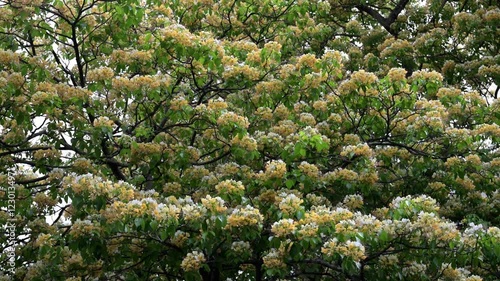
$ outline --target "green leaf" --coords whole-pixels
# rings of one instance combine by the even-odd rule
[[[153,219],[150,223],[150,226],[153,231],[156,231],[158,229],[158,225],[159,225],[158,221],[154,220]]]

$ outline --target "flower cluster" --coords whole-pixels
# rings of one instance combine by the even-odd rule
[[[426,238],[430,240],[437,240],[442,245],[447,245],[447,243],[454,240],[459,239],[460,236],[455,223],[443,221],[442,219],[438,218],[436,214],[432,213],[420,212],[418,215],[418,219],[414,222],[413,227],[414,230],[420,230],[421,235]]]
[[[270,131],[279,135],[283,137],[286,137],[296,132],[299,126],[292,121],[290,120],[280,120],[277,125],[270,128]]]
[[[70,231],[70,235],[74,237],[80,237],[89,235],[92,236],[97,235],[101,232],[101,227],[96,225],[97,224],[93,223],[89,220],[76,220],[73,224]]]
[[[246,207],[241,208],[241,207],[234,209],[232,213],[228,216],[227,221],[227,228],[231,229],[232,228],[239,228],[247,226],[259,226],[262,224],[264,217],[260,214],[259,210],[249,205],[244,206]]]
[[[212,111],[220,111],[225,109],[229,106],[228,105],[223,99],[212,99],[208,101],[207,109],[208,109]]]
[[[34,246],[36,247],[49,246],[53,246],[57,240],[53,239],[52,235],[44,233],[41,233],[37,238],[34,243]]]
[[[181,263],[181,268],[185,271],[196,271],[200,269],[203,263],[207,262],[205,256],[202,252],[198,251],[191,251],[193,252],[188,253]]]
[[[54,148],[49,148],[51,149],[43,149],[37,150],[33,153],[33,157],[35,160],[50,159],[57,159],[61,157],[61,151],[58,150]]]
[[[348,257],[352,259],[353,261],[358,262],[365,258],[365,247],[360,243],[356,241],[339,242],[336,238],[332,238],[324,244],[322,248],[321,247],[321,252],[325,255],[329,257],[333,257],[337,254],[343,258]]]
[[[231,248],[235,253],[244,255],[246,256],[251,254],[252,250],[252,248],[249,242],[245,241],[236,241],[231,244]]]
[[[240,128],[245,128],[246,130],[249,126],[249,122],[247,118],[236,114],[237,113],[231,112],[226,112],[221,115],[217,120],[217,124],[220,126],[236,126]]]
[[[410,263],[410,264],[403,268],[402,272],[404,276],[421,276],[425,273],[427,269],[427,265],[414,261]]]
[[[10,50],[0,50],[0,64],[3,65],[18,64],[19,62],[19,55],[15,53]]]
[[[201,203],[206,209],[212,213],[224,213],[227,209],[227,207],[225,207],[225,203],[223,199],[219,197],[212,197],[209,195],[205,196],[207,197],[201,199]]]
[[[343,199],[342,204],[348,208],[351,209],[357,209],[362,207],[364,202],[363,203],[363,198],[361,195],[357,194],[350,194],[352,195],[348,195]]]
[[[227,79],[239,76],[237,75],[242,75],[250,80],[257,80],[259,79],[261,75],[258,69],[251,67],[247,65],[235,65],[237,66],[230,67],[224,72],[223,76],[226,80]]]
[[[281,220],[274,223],[273,224],[271,228],[271,232],[277,237],[284,237],[288,235],[291,235],[296,230],[296,226],[295,222],[291,219],[281,219]]]
[[[87,81],[91,82],[95,82],[99,81],[108,80],[114,77],[114,72],[111,68],[107,67],[100,67],[102,68],[93,69],[88,71],[87,76]]]
[[[257,150],[257,143],[255,139],[247,135],[246,135],[242,137],[238,136],[233,137],[232,141],[231,139],[231,144],[242,148],[248,151],[253,151]]]
[[[94,120],[93,125],[94,127],[99,128],[100,128],[104,127],[112,129],[115,124],[114,121],[109,119],[109,118],[105,116],[101,116]]]
[[[305,175],[313,179],[317,179],[320,175],[320,173],[318,168],[316,165],[308,163],[304,161],[298,166],[298,169]]]
[[[296,232],[297,238],[300,240],[306,238],[312,238],[317,237],[319,229],[319,225],[314,222],[308,222],[310,223],[300,224],[297,231]]]
[[[394,82],[398,82],[403,81],[406,79],[406,75],[407,71],[405,69],[401,68],[393,68],[389,71],[388,76],[390,81],[394,83]]]
[[[202,205],[192,204],[187,204],[183,206],[182,207],[182,216],[184,220],[188,222],[193,221],[199,220],[204,217],[207,213],[207,211],[206,207]]]
[[[301,113],[299,116],[299,121],[307,126],[312,126],[316,125],[316,121],[313,115],[309,113]]]
[[[433,213],[439,211],[436,200],[426,195],[421,195],[417,197],[408,196],[404,197],[398,197],[393,200],[390,205],[391,208],[399,210],[403,213],[410,216],[413,215],[417,215],[420,211],[427,212],[431,212]]]
[[[176,245],[178,247],[182,247],[187,240],[189,239],[190,235],[189,233],[179,230],[177,230],[174,235],[171,239],[172,244]]]
[[[224,180],[216,185],[215,188],[219,194],[242,194],[245,190],[245,188],[241,181],[228,180]]]
[[[325,225],[333,223],[337,223],[341,221],[341,220],[345,220],[349,219],[354,216],[352,212],[344,208],[337,208],[333,210],[331,207],[327,207],[319,205],[320,206],[313,206],[310,210],[306,212],[304,217],[303,222],[308,223],[314,223],[320,225]]]
[[[54,100],[58,97],[56,93],[54,92],[48,92],[36,91],[31,97],[31,103],[34,105],[39,105],[44,103],[45,102],[49,102]]]
[[[150,62],[152,58],[152,51],[132,50],[114,50],[110,56],[111,62],[115,63],[132,64]]]
[[[341,151],[340,155],[344,157],[351,158],[354,156],[369,157],[373,156],[373,152],[371,148],[366,144],[359,144],[355,145],[350,145],[343,147],[342,151]]]
[[[265,174],[266,178],[271,179],[282,179],[285,175],[287,170],[286,165],[281,159],[277,161],[274,160],[266,164],[265,170]]]
[[[130,79],[126,77],[116,77],[112,79],[112,84],[114,90],[121,91],[137,91],[141,89],[156,89],[162,87],[168,87],[170,84],[170,78],[166,76],[160,74],[158,75],[154,75],[136,76]]]
[[[169,182],[164,185],[163,190],[166,194],[177,194],[181,192],[182,190],[182,186],[180,183],[176,182]]]
[[[333,182],[337,180],[350,181],[354,181],[358,179],[358,173],[352,170],[339,168],[331,172],[325,173],[323,177],[327,182]]]
[[[351,81],[355,82],[356,84],[363,85],[368,85],[376,83],[378,80],[377,76],[375,74],[367,72],[363,70],[362,70],[354,72],[351,76]]]
[[[282,253],[278,250],[273,248],[263,257],[263,262],[265,267],[268,268],[277,268],[277,269],[281,268],[285,268],[286,266],[285,262],[283,260],[284,258]]]
[[[279,199],[277,199],[278,205],[279,208],[282,213],[288,215],[292,215],[296,212],[301,209],[301,205],[303,202],[303,200],[293,193],[287,193],[283,192],[279,194]]]
[[[180,95],[172,99],[170,103],[170,109],[174,111],[180,111],[184,108],[182,107],[189,105],[189,103],[184,96]]]

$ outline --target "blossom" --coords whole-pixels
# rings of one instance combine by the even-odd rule
[[[241,181],[227,180],[226,180],[219,183],[215,186],[215,189],[221,194],[241,194],[245,191],[245,187],[243,185]]]
[[[249,122],[247,118],[245,117],[240,116],[233,112],[226,112],[221,115],[217,120],[217,124],[221,126],[230,126],[234,125],[245,129],[249,127]]]
[[[268,268],[285,268],[286,264],[284,263],[282,253],[281,254],[279,250],[272,248],[263,258],[263,262],[265,267]]]
[[[316,179],[319,177],[319,170],[317,166],[313,164],[310,164],[304,161],[298,166],[298,167],[301,172],[307,176],[311,178]]]
[[[219,197],[212,197],[209,195],[205,196],[207,197],[201,199],[201,202],[204,207],[208,210],[213,213],[222,213],[226,211],[228,207],[224,207],[225,203],[223,199]]]
[[[357,194],[353,194],[351,195],[347,195],[341,203],[350,209],[355,209],[359,208],[363,206],[363,198],[361,195]]]
[[[180,95],[178,95],[171,100],[170,105],[170,109],[174,111],[178,111],[182,110],[185,106],[189,105],[189,103],[185,98],[184,96]]]
[[[92,236],[97,234],[101,231],[101,227],[97,225],[96,225],[89,220],[81,220],[77,219],[73,224],[71,228],[70,233],[73,237],[80,237],[90,235]]]
[[[308,222],[310,223],[302,224],[301,224],[296,232],[299,240],[301,239],[308,238],[313,238],[317,236],[318,234],[319,226],[314,222]]]
[[[274,133],[278,134],[283,137],[289,136],[290,135],[294,133],[298,130],[298,125],[293,122],[294,121],[288,120],[281,120],[283,121],[279,121],[277,125],[272,127],[271,127],[270,131]]]
[[[389,71],[388,75],[389,79],[391,82],[395,82],[404,81],[406,76],[407,71],[405,69],[401,68],[393,68]]]
[[[281,160],[274,160],[266,164],[265,170],[265,174],[267,178],[272,179],[281,179],[284,177],[287,170],[286,168],[286,164]]]
[[[203,206],[192,204],[187,204],[183,206],[182,207],[182,217],[187,221],[191,221],[198,220],[205,216],[207,211],[207,209]]]
[[[257,143],[255,139],[247,135],[246,135],[242,137],[238,136],[233,137],[232,141],[231,139],[231,144],[237,146],[238,146],[248,151],[253,151],[257,150]]]
[[[14,64],[18,64],[19,62],[19,55],[15,53],[10,50],[0,50],[0,64],[3,65]],[[4,11],[3,9],[2,12]]]
[[[187,240],[189,239],[190,235],[189,233],[179,230],[177,230],[174,235],[171,239],[171,242],[178,247],[182,247]]]
[[[307,67],[313,69],[313,71],[316,71],[317,69],[315,65],[316,65],[317,59],[314,54],[305,54],[301,56],[298,59],[296,66],[297,70],[299,70],[303,68],[303,67]]]
[[[299,118],[300,122],[306,124],[304,125],[314,126],[316,123],[316,121],[313,115],[309,113],[301,113],[299,116]]]
[[[153,214],[157,220],[164,221],[177,221],[181,212],[181,208],[180,208],[174,204],[165,204],[161,203],[156,206],[156,208],[153,212]]]
[[[108,80],[114,77],[114,72],[111,68],[107,67],[100,67],[100,68],[89,70],[87,74],[87,80],[90,82],[96,81]]]
[[[202,265],[206,260],[205,255],[201,252],[197,251],[193,251],[189,253],[188,253],[181,263],[181,268],[185,271],[196,271],[200,269]]]
[[[260,214],[259,210],[249,205],[244,206],[246,207],[241,207],[234,209],[232,213],[228,216],[227,220],[227,224],[226,228],[240,228],[246,226],[259,226],[262,224],[264,217]]]
[[[283,237],[291,234],[295,231],[296,227],[295,222],[291,219],[281,219],[281,220],[274,223],[273,224],[270,231],[278,237]]]
[[[245,241],[236,241],[231,244],[231,248],[235,253],[240,254],[246,255],[250,255],[252,251],[252,247],[249,242]]]
[[[95,119],[93,124],[95,128],[96,127],[104,127],[113,128],[114,124],[115,125],[114,121],[109,119],[109,118],[105,116],[101,116],[96,119]]]
[[[285,106],[282,104],[281,104],[277,106],[274,112],[274,115],[279,119],[287,119],[290,113],[289,109]]]
[[[301,204],[303,203],[303,200],[292,193],[288,194],[284,192],[283,192],[279,194],[280,201],[279,199],[278,201],[277,199],[279,208],[284,214],[291,215],[293,214],[301,208]]]
[[[207,109],[214,111],[218,111],[226,109],[228,106],[228,104],[222,99],[212,99],[208,101]]]
[[[340,154],[341,156],[349,158],[356,156],[370,157],[374,154],[373,153],[372,149],[365,143],[361,144],[344,146]]]
[[[403,268],[402,272],[404,276],[414,276],[412,275],[420,276],[425,273],[427,269],[427,265],[413,261],[407,266]]]
[[[53,239],[52,235],[44,233],[39,234],[39,235],[34,243],[35,248],[36,247],[47,246],[53,246],[57,240]]]

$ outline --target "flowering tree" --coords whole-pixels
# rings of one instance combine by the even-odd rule
[[[0,181],[2,185],[0,222],[8,231],[0,232],[0,279],[5,280],[459,280],[497,280],[500,276],[500,175],[499,30],[500,11],[493,1],[388,1],[200,0],[122,0],[13,0],[0,2]]]

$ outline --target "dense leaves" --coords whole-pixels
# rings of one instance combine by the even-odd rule
[[[500,276],[500,214],[499,41],[500,11],[493,1],[303,1],[281,0],[259,1],[192,1],[16,0],[0,2],[0,182],[4,188],[0,193],[0,223],[5,227],[15,220],[15,236],[1,232],[0,279],[7,280],[497,280]],[[8,188],[11,183],[14,175],[15,211],[9,213]],[[14,269],[11,265],[7,249],[15,249]]]

